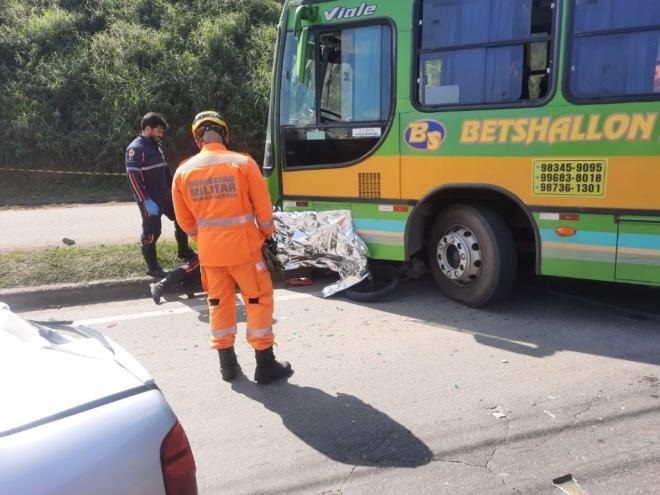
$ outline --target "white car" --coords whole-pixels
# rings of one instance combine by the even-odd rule
[[[114,342],[93,329],[25,321],[0,302],[0,492],[13,495],[111,495],[197,495],[195,461],[184,431],[153,379],[137,361]]]

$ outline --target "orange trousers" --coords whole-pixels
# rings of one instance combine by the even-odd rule
[[[247,314],[247,328],[246,337],[249,344],[256,350],[263,350],[273,346],[274,336],[272,329],[272,323],[274,306],[273,299],[273,289],[271,275],[261,257],[255,262],[232,266],[217,267],[211,266],[202,266],[202,284],[208,296],[211,331],[212,335],[211,344],[212,349],[221,349],[233,347],[237,330],[236,303],[235,289],[238,284]]]

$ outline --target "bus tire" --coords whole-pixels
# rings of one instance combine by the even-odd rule
[[[427,251],[429,266],[435,281],[442,293],[453,300],[472,307],[481,307],[501,300],[509,294],[516,278],[517,262],[517,251],[511,230],[500,215],[480,205],[468,204],[455,204],[440,211],[434,222],[430,233]]]

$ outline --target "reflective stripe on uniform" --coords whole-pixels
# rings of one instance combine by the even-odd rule
[[[126,167],[127,172],[128,171],[139,172],[143,171],[139,168],[133,167]]]
[[[271,336],[273,335],[272,331],[272,327],[267,327],[269,328],[255,329],[247,329],[247,335],[248,337],[252,337],[261,338]]]
[[[255,264],[257,271],[261,271],[267,269],[267,266],[265,262],[261,261]]]
[[[190,231],[185,231],[186,235],[189,237],[196,236],[198,234],[198,230],[196,229],[194,229]]]
[[[166,162],[162,162],[157,164],[141,168],[142,171],[149,170],[161,167],[166,167],[167,165],[167,163]]]
[[[217,338],[221,338],[228,337],[237,333],[237,326],[227,328],[223,329],[212,329],[212,333],[213,337]]]
[[[197,219],[198,227],[220,227],[233,226],[250,223],[254,222],[254,214],[245,215],[234,217],[215,218]]]
[[[263,222],[257,222],[259,227],[260,228],[264,229],[274,225],[274,221],[272,218],[271,220],[261,223]]]
[[[178,173],[186,172],[192,169],[199,168],[207,166],[223,164],[233,164],[244,165],[248,163],[248,156],[230,153],[225,154],[217,153],[201,153],[191,158],[177,169]]]

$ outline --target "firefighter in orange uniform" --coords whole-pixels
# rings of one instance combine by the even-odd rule
[[[292,375],[290,363],[276,361],[273,352],[274,335],[272,330],[273,290],[271,276],[262,256],[262,247],[270,238],[274,230],[270,196],[257,164],[250,156],[227,150],[228,126],[220,113],[206,110],[196,116],[192,125],[192,133],[200,152],[183,162],[176,171],[172,187],[172,194],[177,221],[185,232],[197,242],[203,285],[208,297],[212,337],[211,347],[218,350],[222,379],[232,381],[240,371],[234,350],[235,335],[237,331],[235,289],[238,284],[247,312],[247,341],[255,350],[256,361],[255,382],[266,383]]]

